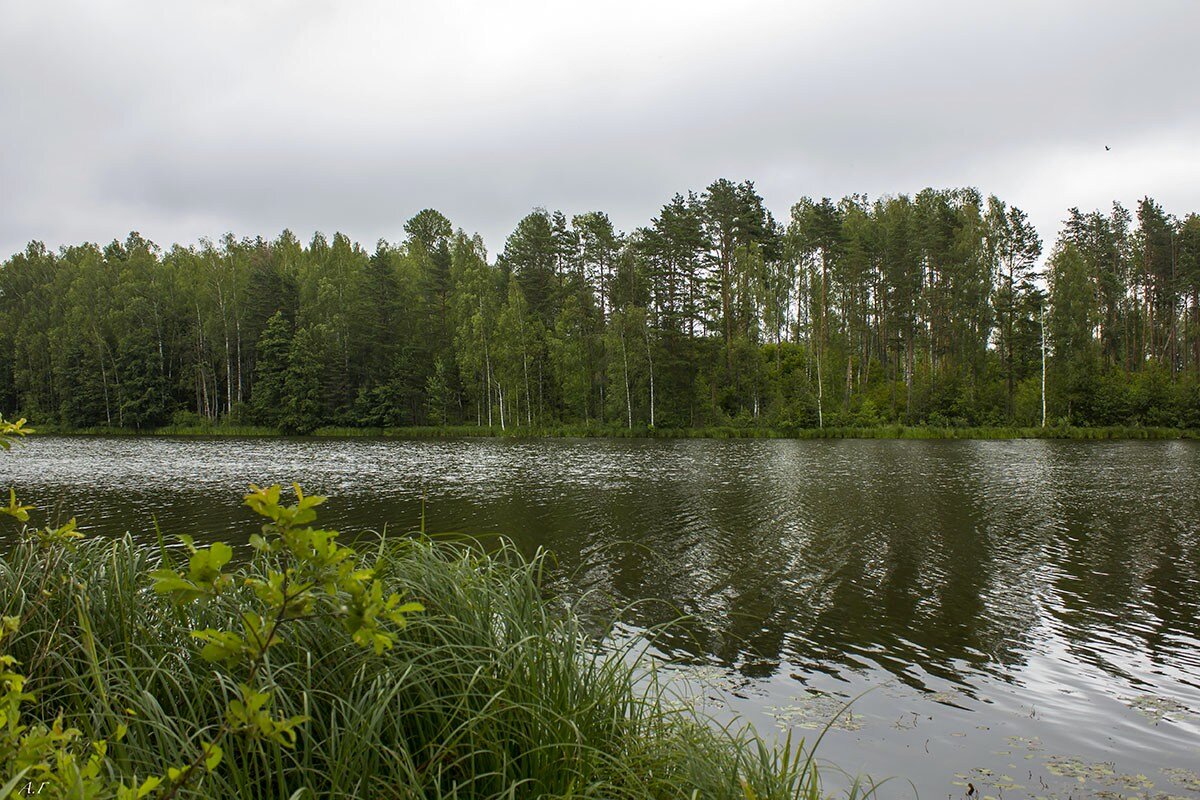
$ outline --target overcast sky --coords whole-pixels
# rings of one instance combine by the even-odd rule
[[[330,1],[78,2],[0,0],[0,253],[6,256],[38,238],[52,247],[86,240],[104,243],[135,229],[162,245],[209,237],[340,230],[371,248],[377,239],[402,240],[404,219],[433,206],[498,251],[518,219],[536,205],[572,213],[603,209],[625,231],[644,223],[677,191],[701,190],[717,176],[753,180],[780,220],[799,197],[914,193],[922,188],[973,185],[1027,210],[1049,245],[1068,206],[1094,208],[1151,194],[1177,215],[1200,208],[1200,1],[1149,2],[798,2],[567,2]]]

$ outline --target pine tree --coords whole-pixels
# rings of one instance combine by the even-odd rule
[[[998,319],[999,331],[998,347],[1002,355],[1007,394],[1007,407],[1010,418],[1014,411],[1015,386],[1018,380],[1017,343],[1018,314],[1028,307],[1024,300],[1036,289],[1036,262],[1041,253],[1041,240],[1025,213],[1016,207],[1008,208],[997,198],[993,196],[988,199],[987,232],[988,246],[997,265],[997,281],[993,293],[993,302]]]

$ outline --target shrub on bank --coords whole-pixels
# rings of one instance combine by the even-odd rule
[[[822,788],[809,750],[767,744],[748,730],[715,727],[689,709],[669,704],[667,690],[629,652],[603,649],[565,602],[548,599],[542,589],[543,557],[525,559],[506,545],[492,551],[420,537],[380,538],[356,549],[338,544],[335,533],[314,526],[319,498],[297,495],[289,505],[277,487],[252,490],[245,502],[267,521],[242,560],[225,544],[147,547],[127,536],[116,540],[83,540],[73,524],[35,529],[14,493],[5,512],[22,526],[16,541],[0,559],[0,655],[0,799],[35,790],[43,797],[392,798],[594,797],[599,798],[818,798]]]

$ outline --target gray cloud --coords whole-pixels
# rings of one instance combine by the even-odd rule
[[[35,238],[54,246],[83,239],[105,241],[135,229],[163,244],[221,235],[342,230],[363,243],[400,238],[404,219],[432,205],[498,249],[517,220],[536,204],[573,212],[600,208],[626,229],[644,223],[676,190],[701,189],[716,176],[754,179],[778,217],[800,196],[914,192],[925,186],[976,185],[1028,210],[1048,241],[1069,206],[1098,207],[1151,194],[1178,213],[1200,208],[1200,111],[1192,90],[1200,62],[1193,40],[1200,23],[1200,6],[1186,0],[1141,4],[1107,2],[731,3],[702,2],[506,3],[278,2],[10,3],[0,7],[0,252],[11,253]]]

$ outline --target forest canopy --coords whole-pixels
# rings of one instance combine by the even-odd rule
[[[1148,197],[1130,209],[1071,210],[1048,250],[1022,210],[973,189],[925,190],[914,196],[801,199],[783,223],[773,218],[752,183],[720,179],[701,192],[675,195],[645,226],[624,234],[601,211],[572,216],[537,208],[519,222],[497,257],[490,260],[481,241],[428,208],[407,221],[399,244],[380,240],[371,252],[340,234],[303,243],[287,230],[274,239],[232,237],[164,249],[134,233],[105,247],[87,243],[51,251],[37,241],[0,265],[0,410],[71,428],[106,426],[124,429],[221,422],[262,425],[300,434],[328,424],[367,427],[466,424],[508,428],[584,424],[640,429],[738,425],[789,428],[897,423],[941,425],[1040,425],[1044,363],[1046,413],[1051,424],[1200,427],[1200,216],[1174,217]]]

